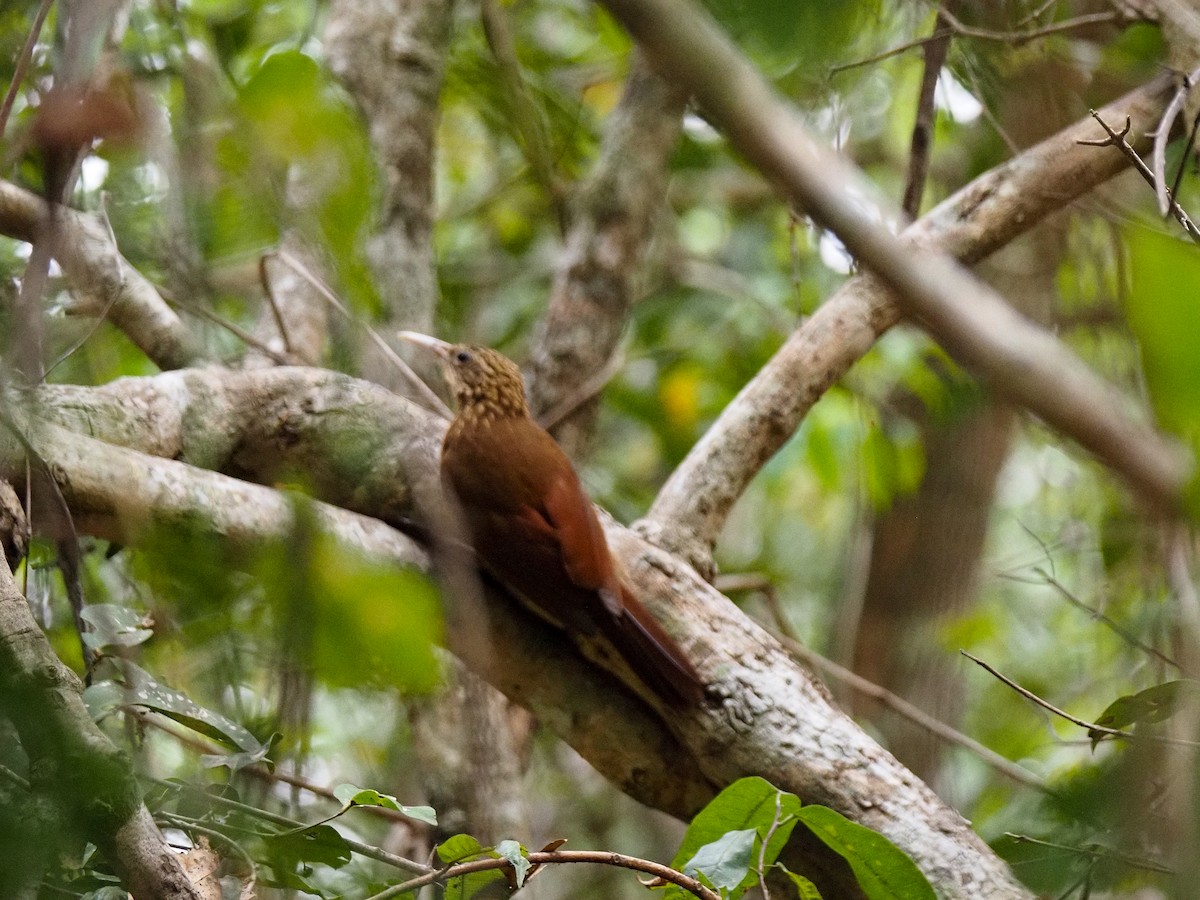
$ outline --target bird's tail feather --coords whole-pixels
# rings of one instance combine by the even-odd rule
[[[622,584],[623,613],[611,619],[612,627],[608,637],[639,676],[651,688],[670,702],[683,705],[697,703],[704,697],[704,686],[697,671],[678,645],[630,591]]]

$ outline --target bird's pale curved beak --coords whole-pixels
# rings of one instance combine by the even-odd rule
[[[448,358],[453,345],[445,341],[421,333],[409,331],[399,331],[396,336],[407,342],[430,350],[440,358],[444,359]]]

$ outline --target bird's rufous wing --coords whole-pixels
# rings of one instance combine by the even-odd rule
[[[562,549],[563,563],[572,582],[582,587],[598,591],[608,611],[615,616],[623,611],[622,595],[604,533],[597,516],[572,470],[553,480],[543,500],[546,516]]]

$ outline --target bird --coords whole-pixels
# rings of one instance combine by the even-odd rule
[[[533,420],[526,398],[521,371],[515,363],[492,348],[450,342],[407,330],[398,337],[433,352],[439,360],[458,408],[443,440],[440,462],[441,483],[457,504],[475,554],[482,566],[545,619],[572,634],[589,638],[599,633],[611,644],[635,675],[660,697],[675,706],[699,703],[704,694],[703,684],[692,662],[622,580],[598,517],[571,462],[552,436]]]

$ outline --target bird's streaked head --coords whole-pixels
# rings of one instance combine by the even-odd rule
[[[499,352],[489,348],[463,344],[453,344],[419,333],[403,331],[398,333],[401,339],[430,350],[438,356],[461,415],[528,415],[522,375],[517,365]]]

